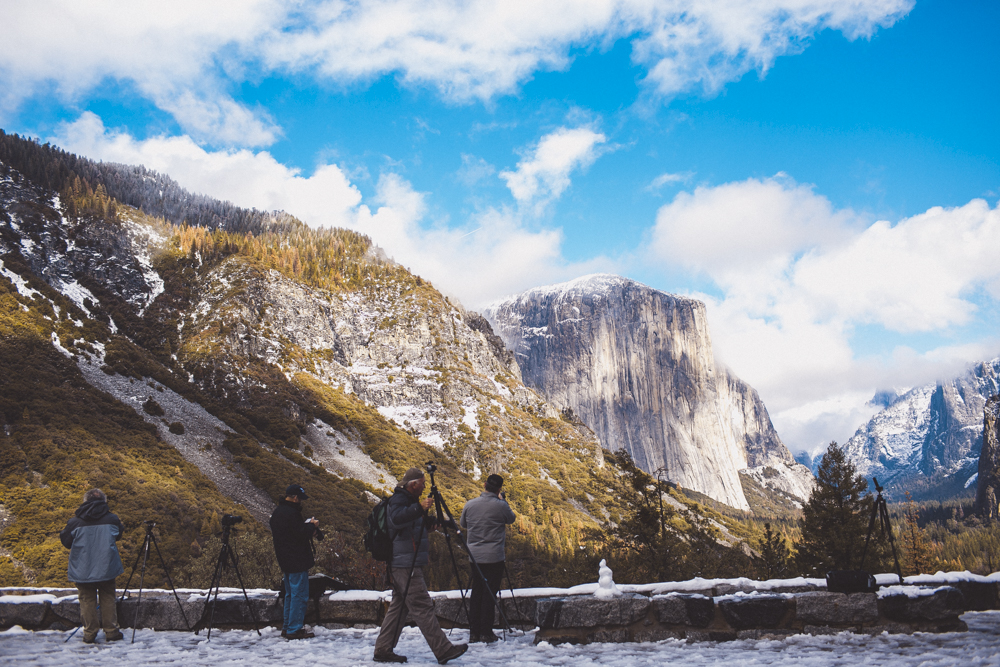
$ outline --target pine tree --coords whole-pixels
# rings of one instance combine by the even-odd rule
[[[917,505],[912,499],[909,492],[906,493],[907,501],[902,538],[903,554],[903,569],[905,574],[910,575],[930,572],[932,565],[931,550],[924,539],[923,530],[919,527]]]
[[[800,521],[802,534],[801,541],[797,546],[797,565],[802,575],[824,577],[829,570],[847,570],[860,567],[872,504],[871,496],[866,495],[867,483],[856,471],[854,466],[836,442],[831,442],[819,465],[816,485],[803,510],[803,516]],[[877,544],[869,548],[866,567],[879,562]]]
[[[757,545],[757,549],[760,555],[757,561],[759,576],[764,580],[781,577],[787,574],[789,561],[791,556],[787,542],[783,536],[773,531],[770,523],[764,523],[765,531],[764,535]]]

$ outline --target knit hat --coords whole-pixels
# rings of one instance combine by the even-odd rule
[[[505,480],[500,475],[492,474],[487,477],[485,485],[488,491],[495,493],[499,492]]]
[[[418,468],[414,467],[407,470],[404,475],[401,482],[401,486],[405,486],[410,482],[423,478],[424,474],[422,470]]]

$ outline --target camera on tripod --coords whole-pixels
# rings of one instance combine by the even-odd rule
[[[222,517],[221,522],[223,526],[232,526],[243,521],[243,517],[238,515],[233,515],[227,514]]]
[[[427,462],[426,464],[426,468],[428,472],[428,473],[432,474],[436,472],[437,468],[437,466],[432,462]]]

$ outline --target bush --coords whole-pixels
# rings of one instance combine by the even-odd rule
[[[169,424],[168,430],[172,433],[178,435],[182,435],[185,433],[185,429],[184,425],[180,422],[173,422]]]

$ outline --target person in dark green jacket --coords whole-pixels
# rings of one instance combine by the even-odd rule
[[[83,502],[60,535],[61,543],[70,550],[68,577],[78,589],[81,618],[83,622],[83,642],[91,644],[95,642],[98,630],[102,627],[107,641],[115,641],[123,638],[117,619],[115,579],[124,569],[116,543],[121,537],[124,531],[121,520],[109,510],[106,495],[99,489],[92,489],[85,494]]]

